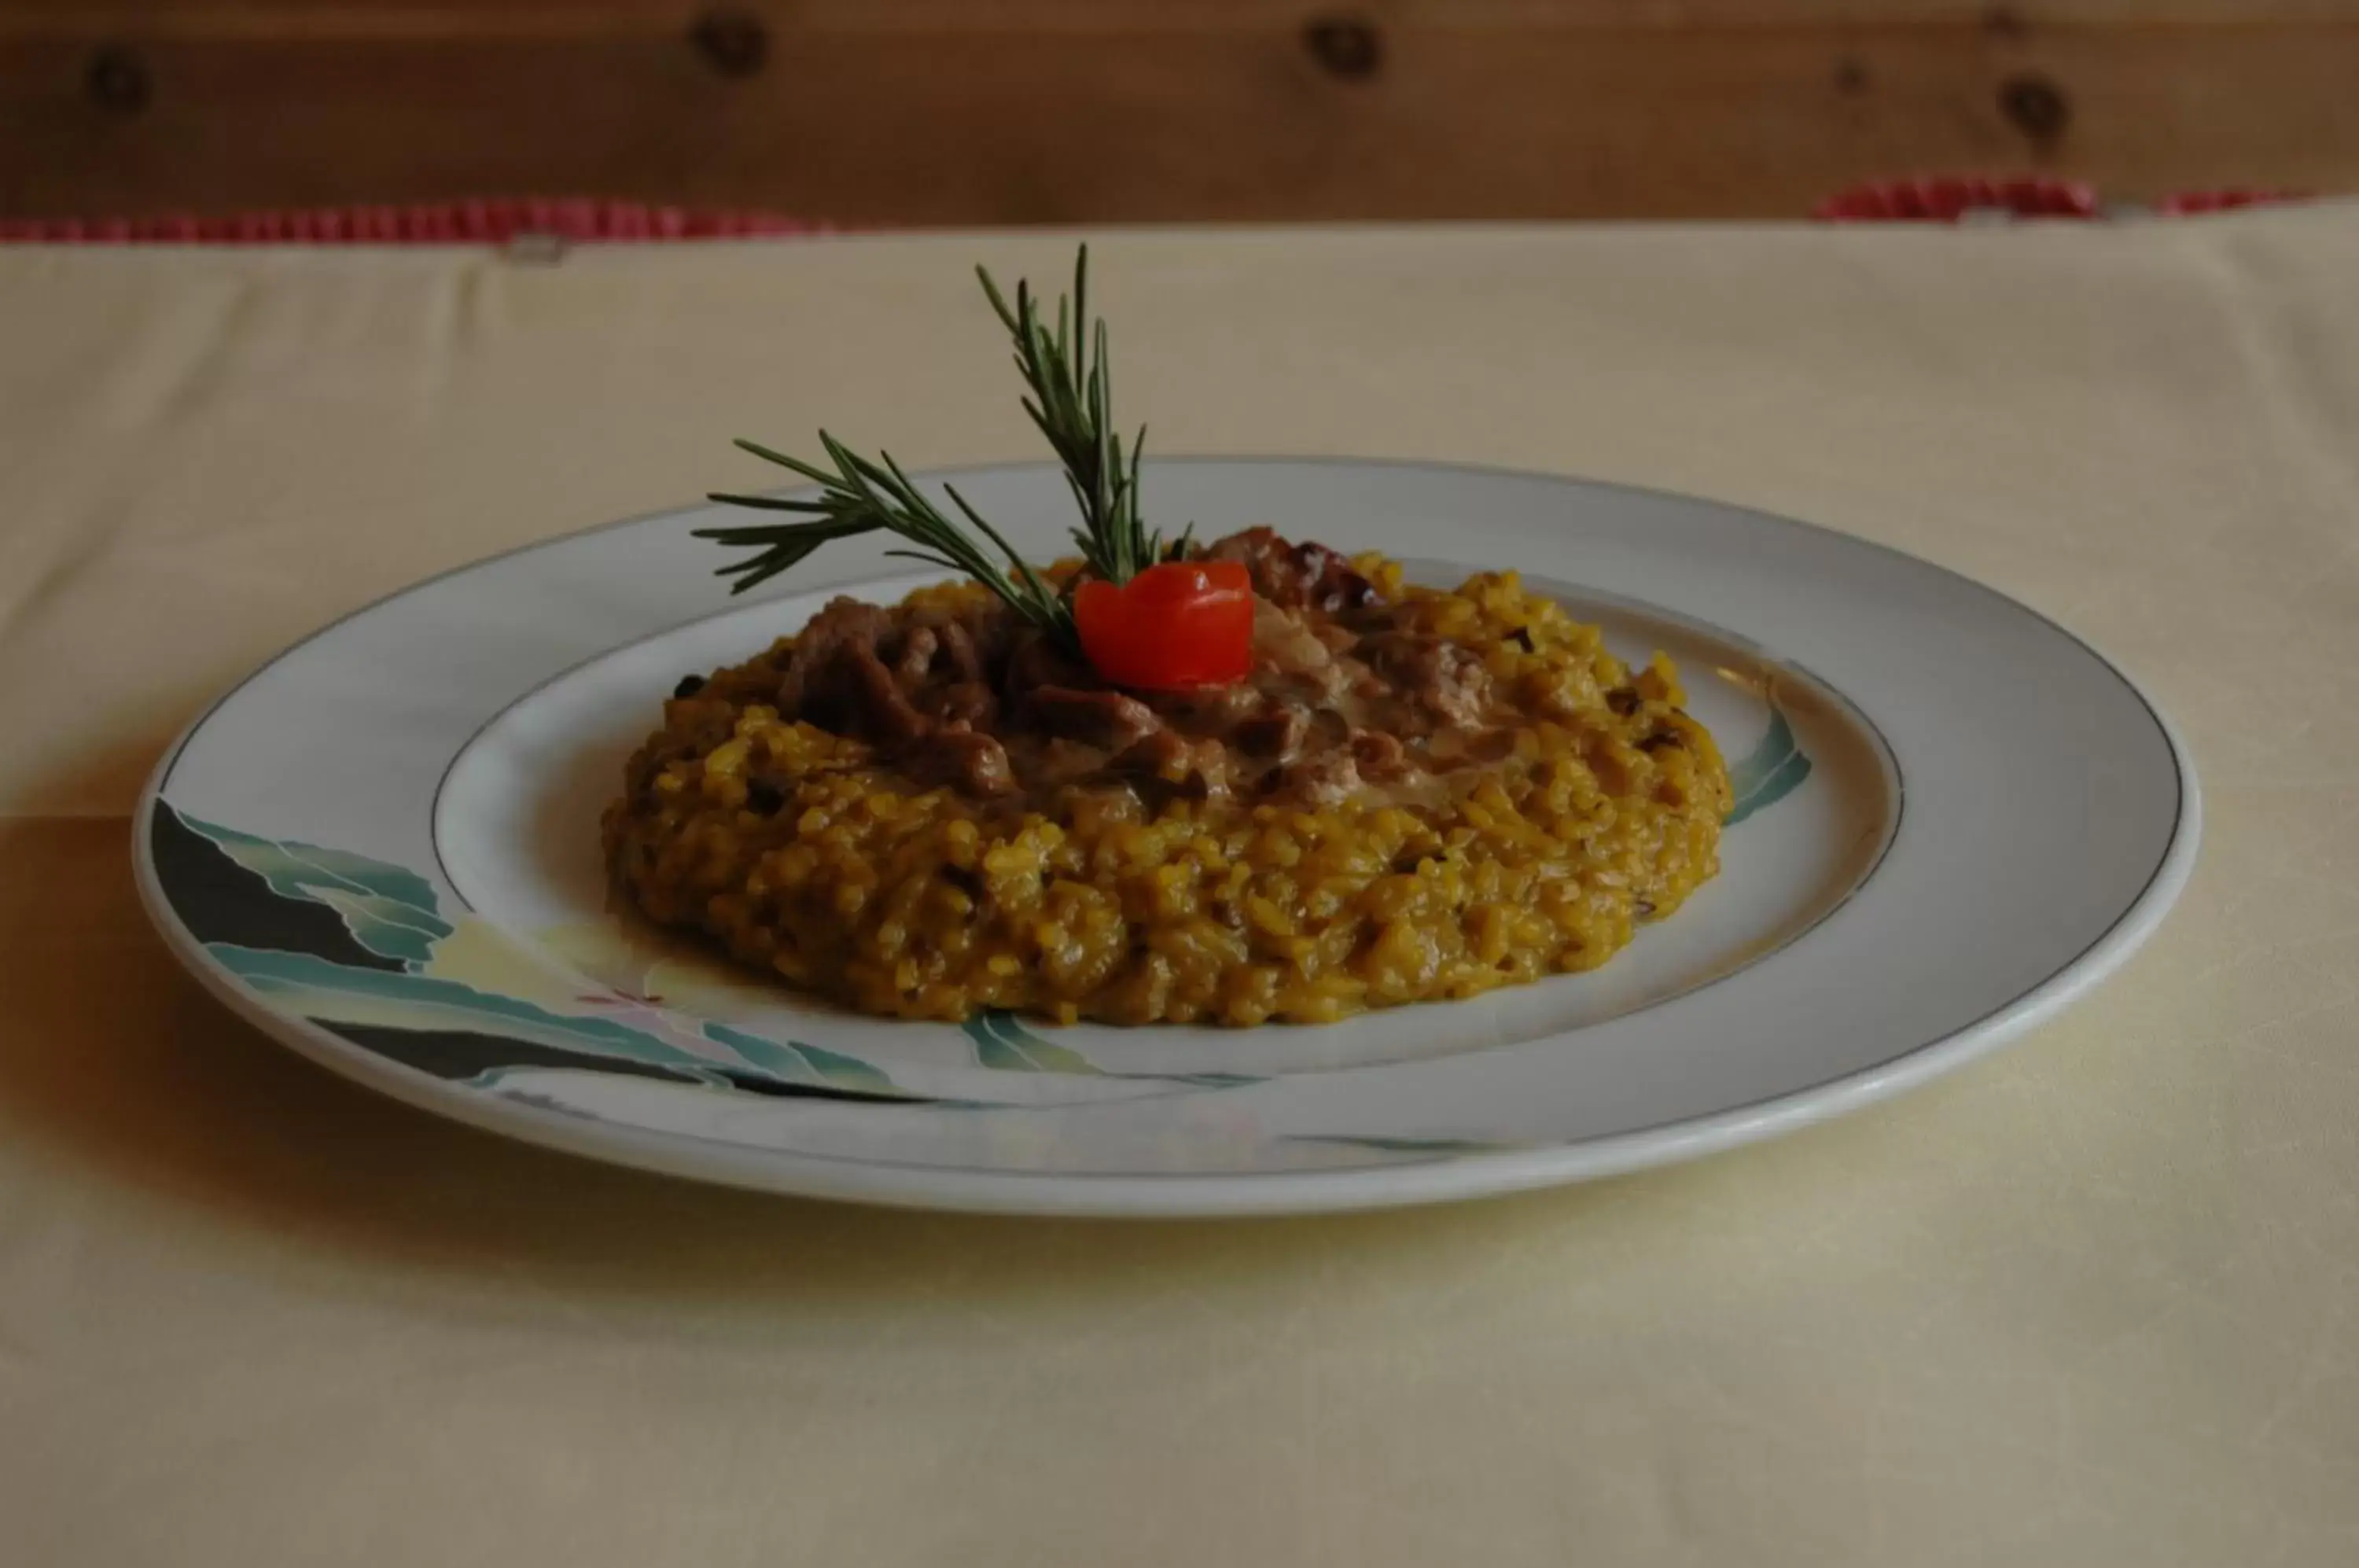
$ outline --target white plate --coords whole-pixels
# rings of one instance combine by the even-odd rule
[[[2024,1032],[2114,969],[2158,922],[2186,880],[2199,835],[2196,782],[2171,729],[2125,677],[2069,634],[2014,602],[1930,564],[1812,527],[1697,500],[1523,474],[1365,462],[1193,460],[1154,466],[1146,494],[1156,518],[1210,536],[1266,520],[1291,536],[1401,556],[1429,580],[1510,566],[1604,627],[1625,656],[1670,651],[1738,779],[1721,877],[1602,970],[1462,1001],[1397,1009],[1318,1029],[1050,1029],[990,1017],[964,1028],[867,1019],[812,1004],[632,928],[605,909],[595,818],[677,678],[747,657],[843,588],[889,596],[914,582],[867,539],[831,545],[752,603],[728,601],[711,574],[718,553],[688,537],[716,507],[615,524],[463,568],[362,610],[278,657],[206,713],[157,770],[136,820],[142,895],[176,953],[233,1007],[307,1056],[410,1103],[484,1127],[601,1159],[780,1192],[958,1208],[1061,1214],[1198,1214],[1364,1207],[1503,1192],[1681,1159],[1786,1130],[1893,1094]],[[1056,554],[1071,504],[1055,471],[1029,464],[943,474],[1032,554]]]

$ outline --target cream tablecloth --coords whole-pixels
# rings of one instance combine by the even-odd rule
[[[175,970],[134,904],[124,817],[166,739],[216,690],[283,644],[365,600],[470,557],[755,477],[725,438],[832,428],[886,441],[912,466],[1031,451],[969,263],[1055,273],[1068,239],[951,236],[578,252],[551,267],[474,253],[0,252],[0,1562],[34,1565],[769,1564],[2352,1563],[2359,1552],[2359,207],[2168,224],[1995,232],[1549,228],[1122,234],[1098,251],[1131,413],[1166,451],[1386,454],[1549,468],[1701,493],[1811,518],[1917,551],[2014,593],[2112,650],[2191,737],[2210,803],[2207,845],[2182,909],[2127,972],[2058,1025],[1920,1094],[1789,1140],[1681,1169],[1509,1201],[1341,1219],[1164,1226],[951,1219],[775,1201],[596,1168],[448,1127],[347,1087],[231,1020]]]

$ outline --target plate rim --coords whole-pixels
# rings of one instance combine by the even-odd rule
[[[491,562],[691,512],[697,504],[672,506],[584,526],[455,564],[356,605],[266,658],[224,688],[181,728],[149,772],[130,818],[135,880],[144,910],[176,961],[234,1014],[310,1062],[413,1108],[560,1153],[686,1179],[787,1195],[938,1210],[1068,1217],[1209,1217],[1371,1209],[1496,1195],[1633,1171],[1712,1154],[1795,1131],[1895,1096],[2012,1042],[2055,1016],[2118,971],[2165,919],[2190,879],[2201,840],[2202,798],[2188,743],[2166,713],[2117,660],[2035,606],[1941,563],[1839,528],[1707,495],[1541,470],[1448,461],[1348,455],[1192,453],[1160,456],[1156,464],[1362,467],[1509,478],[1715,508],[1774,528],[1820,536],[1899,560],[2031,617],[2082,651],[2134,697],[2158,728],[2170,757],[2178,798],[2173,829],[2147,883],[2101,934],[2042,981],[1976,1019],[1864,1067],[1727,1109],[1587,1138],[1448,1152],[1430,1160],[1352,1168],[1226,1174],[995,1171],[890,1165],[722,1143],[500,1099],[412,1070],[268,1004],[207,953],[169,904],[154,865],[152,824],[175,763],[215,713],[267,671],[364,614]],[[931,467],[912,477],[1055,469],[1041,460],[1014,460]]]

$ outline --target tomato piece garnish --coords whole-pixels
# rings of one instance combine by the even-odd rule
[[[1120,584],[1093,579],[1077,587],[1072,608],[1083,651],[1100,676],[1112,684],[1151,690],[1173,690],[1234,683],[1250,670],[1254,602],[1249,574],[1244,563],[1225,561],[1183,561],[1153,565]]]

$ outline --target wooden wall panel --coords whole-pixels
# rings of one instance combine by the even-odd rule
[[[0,0],[0,214],[120,213],[545,191],[763,207],[860,224],[1117,220],[1791,214],[1854,180],[1922,170],[2049,171],[2090,178],[2114,197],[2234,182],[2359,190],[2359,0],[2059,0],[1994,6],[1923,0],[1397,0],[1330,9],[1246,0],[761,0],[707,6],[668,0],[125,0],[109,5]]]

